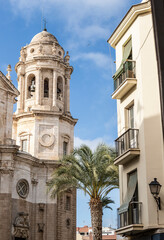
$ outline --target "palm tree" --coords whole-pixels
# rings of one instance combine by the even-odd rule
[[[58,195],[71,188],[75,188],[83,190],[90,198],[89,204],[91,213],[91,217],[93,234],[93,240],[102,240],[102,216],[103,208],[107,207],[111,208],[109,204],[114,203],[108,196],[111,190],[118,187],[118,169],[113,163],[115,155],[114,151],[105,144],[99,144],[94,153],[87,145],[83,145],[79,148],[75,149],[71,154],[64,157],[61,161],[61,165],[55,171],[49,184],[49,191],[51,191],[51,196],[54,197]]]

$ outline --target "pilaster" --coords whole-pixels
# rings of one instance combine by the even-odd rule
[[[53,70],[53,106],[57,106],[56,100],[57,98],[57,74],[55,70]]]
[[[18,101],[17,103],[18,107],[17,105],[18,112],[23,112],[24,108],[24,104],[25,98],[24,100],[25,96],[24,81],[24,75],[20,74],[18,76],[18,89],[20,93],[19,97],[18,95]]]
[[[41,105],[41,92],[42,78],[42,69],[41,68],[37,68],[38,72],[38,77],[36,79],[36,105]]]
[[[66,86],[67,89],[65,90],[67,91],[66,96],[66,109],[67,113],[70,113],[70,78],[68,75],[66,78],[67,85]]]

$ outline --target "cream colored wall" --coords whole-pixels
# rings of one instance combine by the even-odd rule
[[[125,109],[133,100],[134,103],[135,128],[139,129],[139,141],[140,155],[138,159],[132,160],[125,165],[120,167],[120,201],[122,204],[127,188],[127,174],[137,168],[139,189],[139,201],[142,202],[142,221],[144,225],[144,228],[155,226],[157,226],[157,207],[154,199],[150,192],[148,184],[156,177],[157,177],[160,183],[164,186],[164,180],[163,176],[164,170],[164,164],[162,131],[159,90],[156,58],[155,51],[154,38],[152,26],[152,17],[150,13],[145,15],[140,15],[131,26],[116,46],[116,64],[118,69],[122,59],[122,46],[131,35],[132,37],[132,44],[133,58],[136,62],[136,69],[137,87],[133,88],[123,99],[117,101],[118,125],[118,137],[126,130],[125,117]],[[159,213],[159,224],[164,224],[164,201],[162,204],[162,209]],[[161,189],[160,195],[162,199],[164,194],[164,189]]]

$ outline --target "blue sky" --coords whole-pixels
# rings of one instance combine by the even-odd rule
[[[93,150],[99,142],[104,142],[110,145],[114,145],[114,140],[117,136],[117,125],[116,102],[111,97],[113,86],[112,76],[115,71],[115,51],[108,46],[107,40],[113,31],[130,7],[134,4],[141,2],[140,0],[0,0],[0,70],[6,75],[7,64],[11,64],[12,68],[11,76],[14,84],[17,86],[17,77],[13,67],[18,61],[21,47],[29,44],[33,36],[41,31],[41,25],[42,14],[47,20],[47,30],[54,35],[58,39],[59,43],[66,51],[68,50],[71,57],[70,62],[74,69],[71,80],[71,112],[74,117],[79,119],[75,129],[75,145],[78,146],[83,143],[88,144]],[[91,225],[88,204],[89,199],[78,191],[77,210],[77,226]],[[117,189],[111,194],[111,198],[116,201],[112,211],[105,209],[103,217],[103,226],[109,226],[116,227],[116,210],[119,205],[119,193]]]

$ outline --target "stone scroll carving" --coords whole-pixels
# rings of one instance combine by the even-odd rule
[[[29,235],[29,223],[28,214],[23,212],[21,212],[18,217],[16,217],[14,224],[14,228],[13,235],[14,237],[28,239]]]

